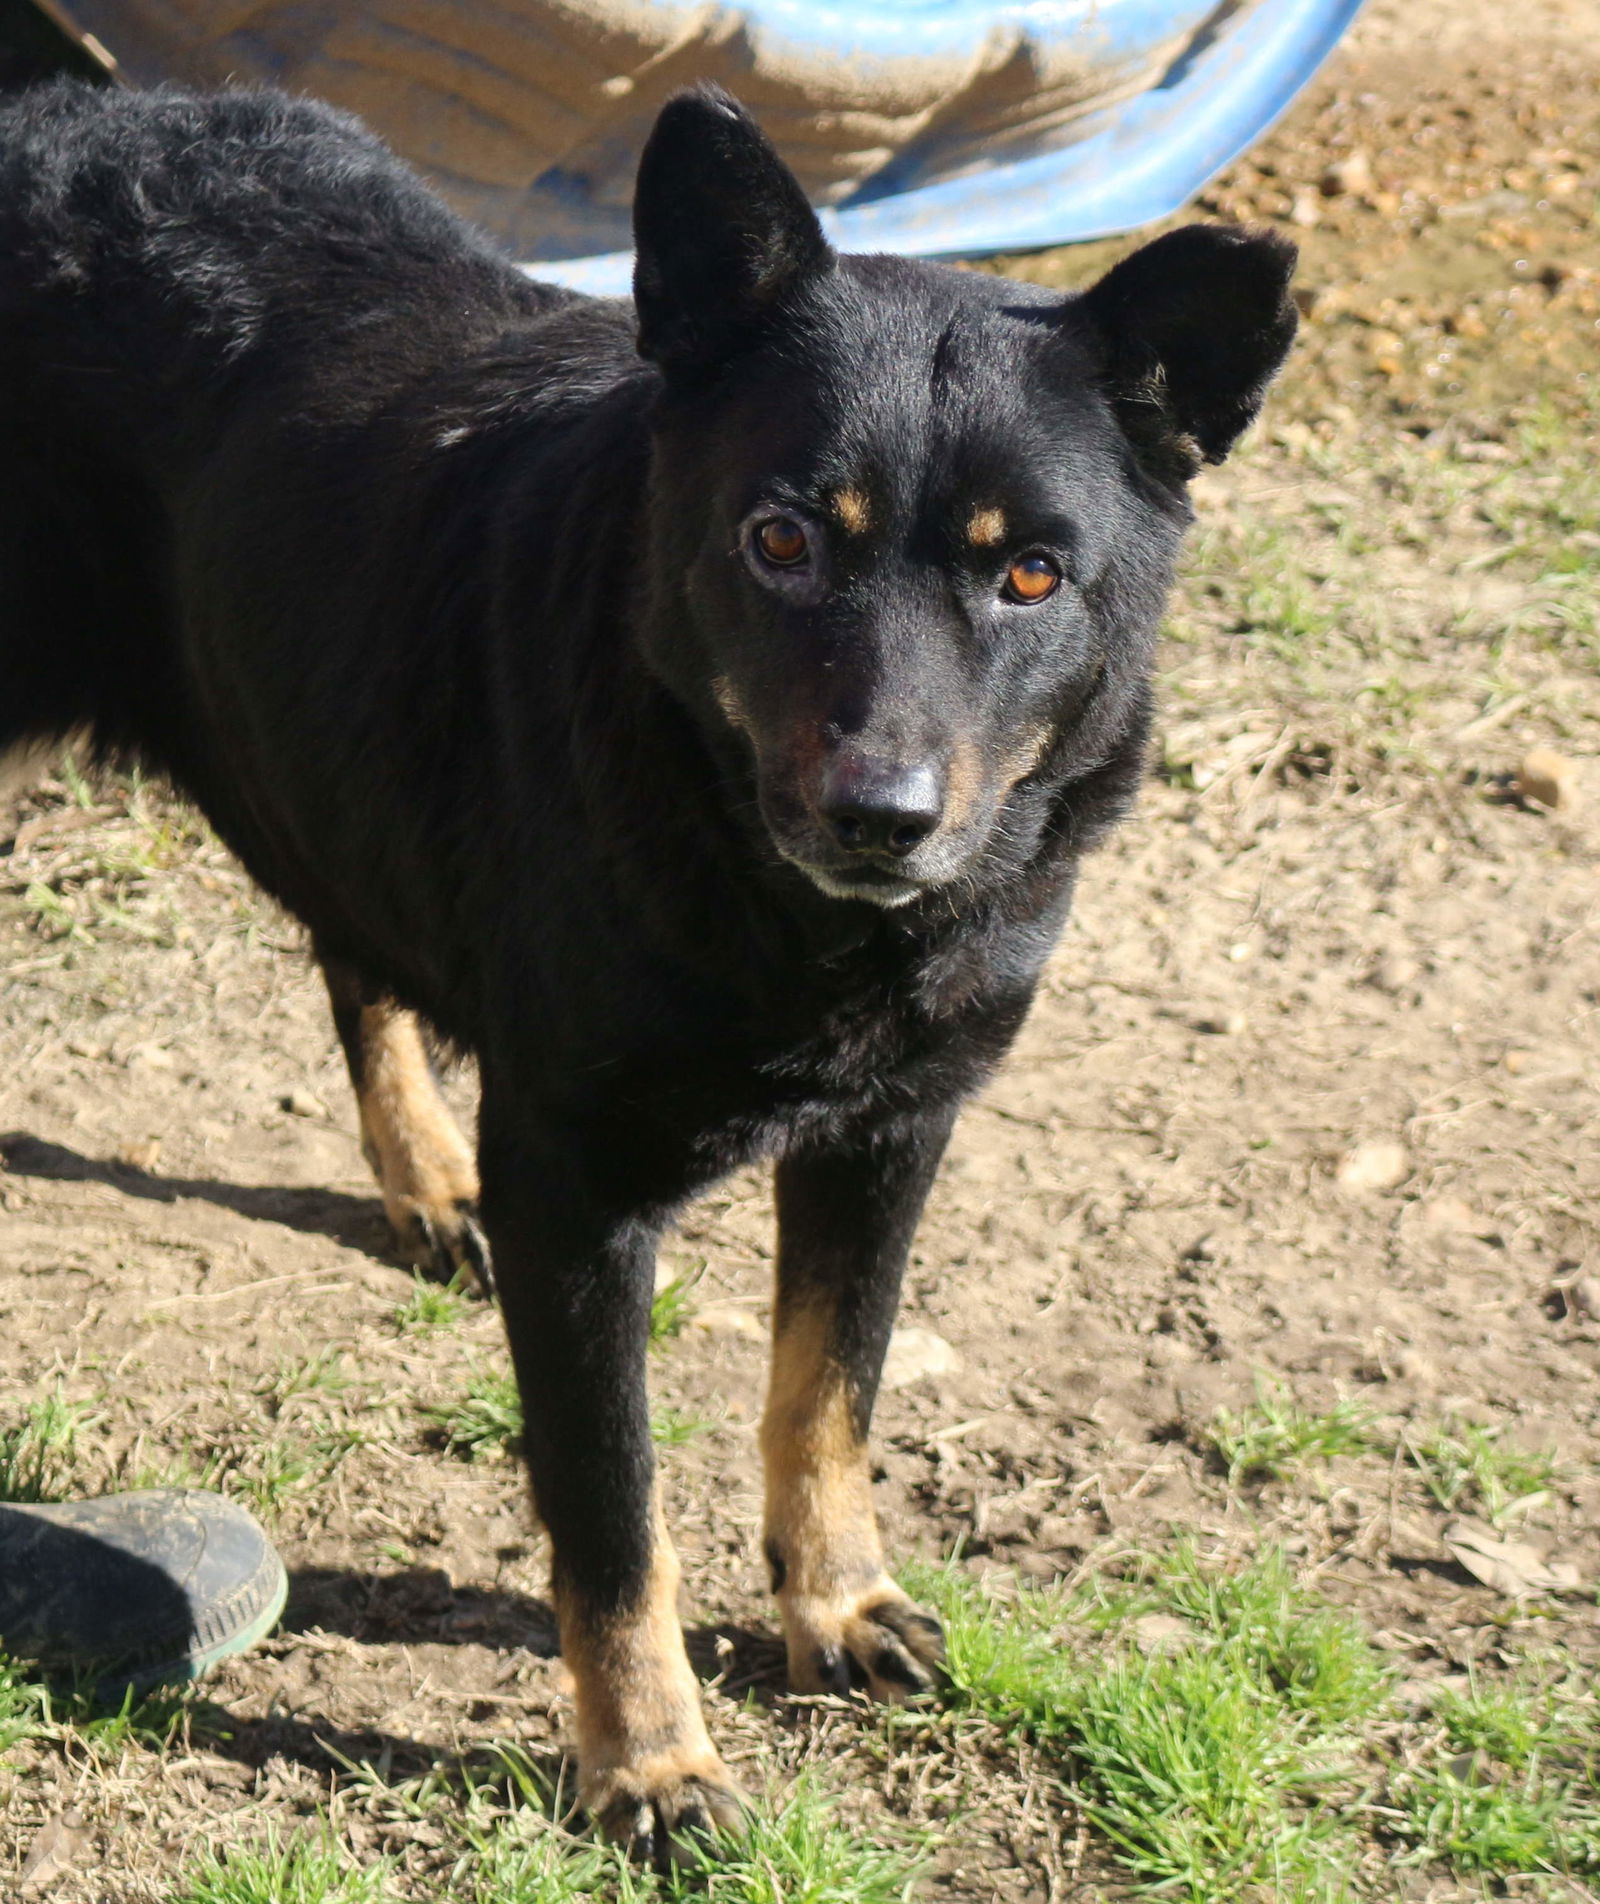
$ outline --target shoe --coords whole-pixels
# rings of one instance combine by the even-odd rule
[[[202,1490],[154,1489],[63,1504],[0,1504],[0,1649],[50,1668],[98,1673],[102,1698],[198,1678],[220,1660],[256,1645],[277,1624],[287,1597],[287,1575],[262,1529],[246,1511],[222,1496]]]

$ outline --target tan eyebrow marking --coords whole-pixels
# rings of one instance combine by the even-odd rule
[[[1004,512],[996,506],[975,508],[967,524],[967,537],[974,545],[986,547],[998,545],[1005,539],[1007,528]]]
[[[854,488],[846,488],[837,492],[832,500],[832,509],[847,532],[854,534],[864,534],[870,526],[870,510],[867,497],[859,490]]]

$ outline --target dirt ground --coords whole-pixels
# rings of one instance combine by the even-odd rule
[[[1350,1458],[1303,1484],[1231,1486],[1207,1452],[1206,1425],[1273,1377],[1313,1410],[1353,1395],[1393,1422],[1477,1421],[1560,1458],[1559,1480],[1520,1517],[1521,1538],[1600,1582],[1600,992],[1600,679],[1600,490],[1593,436],[1600,358],[1600,6],[1374,3],[1308,97],[1201,201],[1205,213],[1277,220],[1302,241],[1306,340],[1249,446],[1198,486],[1199,527],[1165,657],[1160,756],[1138,815],[1086,870],[1080,904],[1014,1058],[964,1120],[920,1233],[903,1318],[900,1367],[878,1410],[882,1510],[896,1551],[1062,1579],[1184,1530],[1219,1551],[1277,1540],[1413,1674],[1453,1671],[1532,1641],[1600,1661],[1594,1592],[1524,1606],[1473,1580],[1440,1541],[1446,1514],[1393,1464]],[[0,1777],[0,1892],[46,1821],[75,1806],[82,1847],[49,1893],[64,1902],[161,1899],[186,1845],[335,1804],[355,1850],[396,1849],[425,1878],[428,1832],[345,1778],[348,1761],[407,1776],[493,1737],[554,1755],[569,1717],[543,1592],[544,1558],[513,1464],[445,1452],[427,1417],[500,1359],[497,1318],[480,1304],[434,1335],[401,1326],[412,1281],[390,1256],[324,1001],[298,938],[191,818],[129,783],[73,784],[57,769],[0,811],[0,1424],[55,1386],[94,1411],[77,1448],[89,1489],[184,1473],[236,1488],[267,1513],[294,1580],[282,1633],[211,1682],[216,1717],[181,1749],[102,1756],[23,1746]],[[710,1425],[664,1459],[716,1738],[757,1789],[815,1760],[855,1821],[944,1821],[930,1896],[1032,1900],[1112,1895],[1110,1869],[1069,1811],[1032,1804],[1028,1763],[887,1754],[869,1715],[786,1702],[758,1552],[757,1420],[772,1247],[767,1188],[752,1174],[699,1204],[668,1248],[669,1268],[696,1277],[691,1323],[655,1360],[662,1401]],[[1111,246],[1011,261],[1044,282],[1079,282]],[[1476,1898],[1476,1885],[1418,1873],[1384,1877],[1374,1895]],[[1559,756],[1560,809],[1515,774],[1535,748]]]

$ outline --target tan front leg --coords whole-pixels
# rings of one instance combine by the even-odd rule
[[[710,1741],[703,1718],[700,1689],[687,1658],[677,1608],[679,1565],[658,1504],[655,1513],[652,1563],[647,1588],[636,1608],[597,1618],[557,1587],[563,1654],[575,1684],[580,1802],[604,1835],[627,1846],[634,1855],[659,1861],[683,1849],[686,1834],[737,1829],[745,1811],[736,1785]]]
[[[780,1301],[774,1332],[770,1389],[761,1435],[766,1481],[765,1547],[785,1631],[791,1687],[806,1693],[843,1692],[857,1685],[879,1699],[895,1703],[928,1688],[945,1649],[939,1622],[912,1602],[886,1572],[871,1494],[869,1457],[847,1373],[830,1349],[832,1314],[824,1300],[785,1307]]]

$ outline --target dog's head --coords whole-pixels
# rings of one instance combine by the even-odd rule
[[[753,772],[761,823],[775,848],[826,894],[891,906],[1027,864],[1082,786],[1142,741],[1153,638],[1188,510],[1186,481],[1205,461],[1219,461],[1254,414],[1294,332],[1293,247],[1275,236],[1200,225],[1168,233],[1127,258],[1084,295],[1063,297],[983,275],[885,257],[835,255],[795,180],[753,122],[727,95],[707,87],[675,97],[662,112],[641,161],[635,207],[639,349],[663,374],[653,470],[653,663],[720,753]]]

